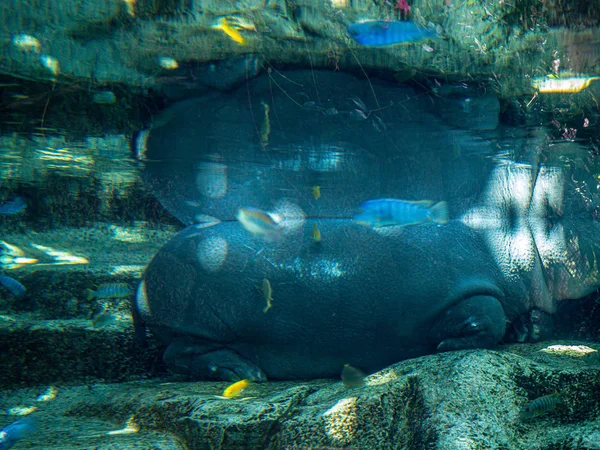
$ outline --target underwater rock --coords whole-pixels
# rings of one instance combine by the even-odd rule
[[[214,61],[201,64],[181,64],[181,66],[169,71],[168,76],[161,77],[159,84],[163,95],[171,101],[178,101],[205,93],[210,89],[225,91],[233,89],[256,76],[261,71],[261,60],[258,56],[250,54],[239,57],[218,61]]]
[[[458,128],[467,128],[473,130],[493,130],[498,126],[500,113],[500,102],[495,94],[483,91],[479,93],[477,89],[464,84],[458,85],[443,85],[432,90],[441,97],[438,103],[440,107],[437,112],[442,119],[447,123]]]
[[[13,76],[38,80],[56,79],[61,83],[87,86],[92,79],[101,86],[119,82],[136,90],[160,86],[161,68],[156,62],[159,57],[172,57],[182,61],[201,64],[249,53],[260,53],[267,61],[276,61],[284,66],[353,70],[362,67],[395,71],[405,67],[446,79],[490,79],[503,96],[532,94],[531,73],[546,74],[554,59],[549,48],[570,56],[568,64],[564,58],[561,66],[577,74],[597,65],[597,30],[598,4],[582,9],[576,0],[565,0],[561,7],[535,8],[523,12],[515,3],[486,0],[481,2],[439,2],[411,1],[410,19],[424,27],[435,29],[442,37],[427,45],[413,43],[387,48],[385,52],[355,43],[348,25],[366,20],[383,25],[375,28],[375,34],[385,37],[397,26],[406,27],[410,22],[393,21],[400,11],[395,2],[381,2],[337,0],[330,2],[245,1],[241,4],[212,0],[146,2],[129,0],[102,2],[83,0],[75,5],[68,0],[54,0],[48,7],[52,14],[33,8],[23,8],[21,0],[5,0],[0,11],[3,22],[12,35],[0,42],[2,68]],[[243,46],[215,27],[214,22],[226,19],[243,37]],[[60,71],[49,70],[40,64],[39,55],[49,52]],[[570,97],[572,103],[594,106],[591,96]],[[368,30],[358,36],[372,36],[374,30]],[[352,47],[360,49],[356,55]]]
[[[0,409],[9,410],[16,405],[36,404],[38,410],[30,415],[40,423],[39,431],[23,440],[30,449],[63,449],[67,438],[71,449],[123,447],[141,449],[164,448],[209,450],[308,448],[338,448],[363,449],[403,448],[448,450],[460,448],[468,441],[470,448],[507,448],[518,450],[537,448],[557,448],[566,449],[595,448],[600,431],[595,393],[600,388],[599,367],[585,358],[544,351],[542,344],[507,346],[502,352],[481,350],[455,352],[429,356],[399,363],[366,378],[364,387],[346,388],[340,380],[254,383],[239,397],[232,399],[221,397],[227,382],[181,382],[171,378],[118,384],[92,384],[85,386],[55,386],[56,397],[42,403],[35,400],[45,387],[14,390],[0,399]],[[559,391],[565,404],[546,415],[523,422],[519,415],[521,408],[532,400]],[[575,342],[562,342],[568,348],[585,348]],[[4,425],[16,420],[7,416],[0,424]]]

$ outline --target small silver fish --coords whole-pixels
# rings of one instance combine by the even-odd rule
[[[365,374],[360,370],[348,364],[345,364],[342,370],[341,375],[341,380],[345,387],[363,387],[364,383]]]
[[[520,412],[520,419],[525,420],[541,416],[548,413],[553,410],[559,405],[563,404],[563,400],[560,394],[557,393],[548,395],[537,398],[524,405]]]
[[[171,70],[177,69],[179,66],[178,62],[174,59],[170,57],[164,56],[157,57],[158,65],[164,69]]]
[[[203,214],[196,214],[194,217],[195,224],[193,226],[197,229],[201,229],[206,228],[217,225],[222,222],[217,218],[209,215]]]
[[[116,318],[114,314],[110,313],[108,310],[104,309],[92,317],[92,327],[95,329],[100,329],[105,327],[110,326],[116,322]]]
[[[0,240],[0,266],[1,266],[7,269],[15,269],[27,264],[34,264],[38,262],[38,260],[33,258],[28,258],[23,250],[16,246],[10,244],[4,241]]]
[[[116,101],[116,95],[111,91],[106,90],[108,91],[99,91],[94,93],[92,97],[92,102],[98,104],[114,104]]]
[[[238,210],[236,218],[246,230],[255,235],[261,236],[272,239],[278,237],[281,231],[280,223],[275,220],[271,214],[257,208],[247,207],[243,207]]]
[[[84,257],[76,256],[72,255],[68,252],[63,251],[33,243],[30,243],[31,247],[35,248],[45,253],[54,260],[50,263],[45,264],[48,265],[60,265],[83,264],[88,264],[89,260]]]
[[[133,290],[125,283],[107,283],[102,285],[95,291],[89,291],[88,299],[96,298],[97,299],[124,298],[129,296],[133,294]]]
[[[379,117],[375,115],[374,115],[372,120],[372,124],[375,129],[379,132],[382,133],[387,130],[387,126],[383,120]]]
[[[356,97],[351,97],[350,100],[363,112],[367,112],[368,110],[368,109],[364,103],[360,98]]]

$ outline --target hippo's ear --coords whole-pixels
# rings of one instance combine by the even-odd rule
[[[494,346],[504,337],[506,326],[506,317],[500,302],[493,296],[478,295],[466,298],[442,313],[435,325],[436,335],[440,342],[437,347],[437,351],[446,351],[476,348],[489,348]]]

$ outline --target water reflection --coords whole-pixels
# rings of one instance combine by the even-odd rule
[[[527,307],[553,313],[559,300],[579,297],[596,289],[600,282],[596,260],[598,229],[593,214],[598,205],[598,167],[586,140],[567,139],[543,127],[509,127],[498,123],[498,100],[489,93],[479,100],[474,92],[445,94],[438,97],[382,82],[367,90],[364,82],[344,74],[340,83],[313,83],[313,73],[300,73],[296,83],[274,89],[268,74],[255,80],[237,94],[214,94],[209,102],[196,98],[173,105],[158,126],[141,133],[132,147],[130,136],[119,135],[73,141],[65,136],[0,136],[0,167],[2,200],[24,197],[27,207],[22,213],[0,216],[0,228],[3,232],[1,268],[26,286],[31,296],[52,298],[43,308],[7,300],[1,308],[10,312],[28,310],[47,318],[95,317],[101,305],[83,293],[101,282],[137,282],[155,254],[183,225],[192,225],[184,234],[197,270],[219,279],[238,262],[240,247],[249,250],[243,270],[260,264],[279,275],[308,280],[312,289],[346,281],[366,259],[360,255],[345,259],[334,253],[354,250],[359,240],[386,239],[411,249],[410,257],[435,266],[439,254],[429,245],[433,236],[446,236],[449,242],[472,252],[529,302]],[[448,203],[451,223],[363,230],[351,221],[357,207],[367,200],[385,198]],[[272,240],[241,226],[237,218],[242,208],[264,211],[279,231]],[[144,282],[137,291],[146,312],[152,310]],[[253,293],[262,279],[277,279],[260,275],[243,279]],[[52,293],[52,278],[70,280],[65,289]],[[471,127],[464,125],[482,108],[490,110]],[[264,102],[268,102],[269,132],[264,136]],[[363,112],[361,121],[351,119],[352,106]],[[278,297],[284,289],[294,289],[273,283]],[[126,311],[121,304],[110,314]],[[149,192],[163,205],[152,202]],[[170,219],[162,207],[179,220]]]
[[[554,263],[564,262],[566,255],[566,244],[562,222],[553,224],[551,219],[559,216],[563,208],[564,175],[559,167],[550,168],[542,166],[536,169],[529,164],[519,164],[506,160],[493,170],[483,196],[483,205],[469,209],[461,219],[467,225],[483,232],[496,262],[507,277],[517,277],[524,271],[531,271],[538,253],[546,269]]]
[[[122,135],[102,138],[90,137],[80,141],[71,141],[65,136],[44,136],[38,135],[27,137],[15,133],[9,136],[0,136],[0,146],[3,150],[0,162],[0,174],[4,182],[8,181],[38,183],[44,180],[49,174],[74,177],[83,177],[93,173],[112,173],[112,178],[124,186],[129,185],[135,180],[135,166],[130,157],[130,148],[128,138]]]
[[[517,328],[525,321],[529,339],[539,339],[544,318],[555,313],[560,300],[578,298],[591,292],[600,285],[596,261],[598,230],[591,205],[596,201],[598,167],[584,141],[567,138],[543,127],[511,127],[499,124],[499,101],[492,94],[454,91],[434,97],[408,89],[376,82],[370,94],[362,83],[344,74],[287,73],[294,82],[273,84],[270,73],[252,80],[237,92],[180,102],[168,110],[169,121],[145,134],[139,145],[144,183],[170,212],[186,224],[202,221],[160,250],[145,277],[150,289],[143,306],[147,319],[161,327],[192,334],[197,324],[192,322],[199,300],[193,293],[208,286],[216,304],[236,304],[238,298],[254,298],[256,285],[263,279],[271,281],[274,299],[314,305],[314,298],[303,293],[318,291],[330,301],[350,304],[391,298],[385,279],[395,272],[406,288],[393,291],[400,303],[413,301],[436,302],[470,286],[474,290],[498,286],[507,322]],[[405,205],[421,201],[420,205],[448,204],[450,222],[432,223],[430,217],[421,217],[415,225],[361,228],[352,220],[359,205],[373,199],[400,199]],[[304,218],[288,228],[277,208],[282,201],[300,210]],[[363,105],[369,120],[348,121],[347,104]],[[370,290],[357,299],[359,289],[343,294],[329,286],[349,286],[356,282]],[[178,302],[180,310],[193,311],[188,317],[167,311],[162,303]],[[387,107],[371,112],[371,96]],[[164,268],[175,261],[182,266],[176,272]],[[363,273],[377,273],[377,278],[362,279]],[[275,300],[272,310],[282,311]],[[422,319],[415,316],[408,327]],[[265,100],[270,105],[263,117]]]
[[[100,282],[133,282],[140,277],[151,256],[180,228],[145,191],[139,179],[139,163],[131,155],[130,136],[120,135],[75,139],[59,134],[45,136],[40,133],[29,136],[13,133],[0,136],[0,197],[4,213],[0,217],[1,238],[0,245],[0,268],[3,274],[24,286],[26,294],[19,299],[4,288],[0,288],[0,310],[21,319],[25,318],[72,319],[91,318],[101,305],[95,298],[88,298],[86,291],[95,288]],[[122,304],[115,312],[125,317],[129,314]],[[15,199],[22,199],[23,208],[7,207],[15,203]]]
[[[445,172],[436,172],[446,187],[436,198],[448,198],[455,218],[482,235],[495,262],[505,277],[515,280],[534,269],[539,260],[545,271],[555,266],[567,267],[573,264],[574,255],[569,251],[570,241],[579,230],[580,221],[584,221],[591,225],[580,228],[587,233],[596,232],[589,198],[582,194],[582,185],[567,179],[567,171],[573,169],[573,159],[565,166],[517,162],[508,158],[506,150],[487,155],[488,159],[481,159],[481,155],[465,155],[455,158],[440,157],[445,161]],[[198,161],[195,183],[204,200],[192,194],[183,196],[195,199],[180,201],[180,192],[186,189],[184,162],[171,168],[171,174],[176,172],[180,183],[175,187],[169,186],[169,197],[164,204],[184,221],[189,220],[187,210],[193,206],[194,218],[207,226],[216,226],[223,221],[234,221],[235,212],[247,205],[257,204],[276,205],[284,199],[295,209],[304,204],[310,217],[351,219],[361,199],[380,198],[387,190],[384,181],[387,173],[402,172],[405,161],[396,158],[393,170],[390,164],[371,159],[361,160],[351,149],[342,154],[339,146],[319,150],[319,165],[303,165],[301,151],[284,152],[241,165]],[[213,237],[198,246],[199,261],[207,270],[216,271],[227,253],[227,239]],[[410,186],[411,181],[424,187],[429,180],[414,178],[431,170],[424,156],[409,179],[404,180],[404,186]],[[311,198],[312,180],[318,180],[324,197]],[[402,230],[389,228],[373,230],[383,236],[397,235]],[[372,189],[372,183],[356,175],[372,172],[372,180],[378,181],[378,190]],[[208,248],[214,253],[213,239],[218,239],[221,257],[209,256]],[[315,178],[315,172],[340,172],[339,177],[329,178],[322,176]],[[300,220],[291,227],[285,227],[291,237],[305,222]],[[395,197],[418,200],[425,196],[416,197],[398,190]],[[588,280],[581,294],[595,288],[596,283]],[[576,147],[583,157],[576,164],[585,164],[586,149]],[[278,224],[286,213],[270,212]],[[579,276],[593,269],[579,267]],[[504,147],[508,144],[499,136],[496,141]],[[572,204],[565,208],[565,195]],[[144,167],[153,170],[155,162]],[[582,240],[590,240],[593,236],[583,236]],[[577,201],[585,203],[576,209]],[[281,207],[275,206],[271,211],[279,211]],[[219,214],[217,218],[204,213]],[[585,171],[595,170],[587,165]],[[512,148],[512,157],[518,156]],[[207,216],[214,221],[206,222]]]
[[[198,191],[202,196],[210,198],[222,198],[227,192],[227,167],[223,164],[208,162],[200,163],[198,166],[196,181]]]

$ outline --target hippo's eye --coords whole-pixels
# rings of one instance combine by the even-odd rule
[[[472,333],[476,333],[480,325],[480,323],[475,320],[471,317],[470,316],[467,320],[462,323],[462,332],[468,334]]]

